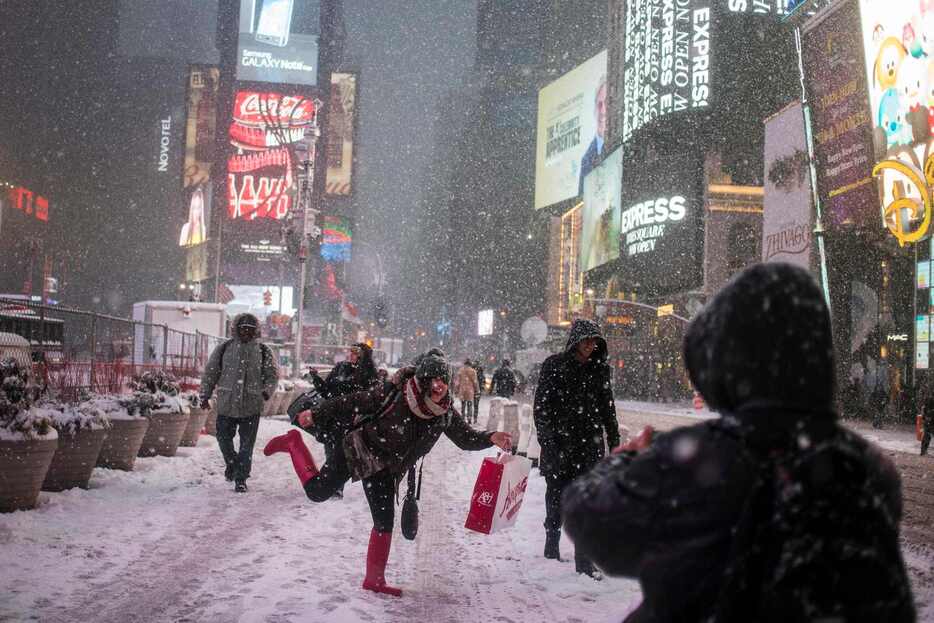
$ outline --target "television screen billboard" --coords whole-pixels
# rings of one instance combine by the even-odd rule
[[[587,271],[619,257],[620,237],[620,210],[622,175],[622,149],[617,149],[609,155],[586,176],[584,183],[583,206],[583,221],[580,250],[580,266],[583,271]]]
[[[320,0],[241,0],[240,6],[237,66],[236,76],[238,80],[285,84],[316,85],[318,69],[318,42],[320,30]]]
[[[707,108],[711,102],[712,36],[712,0],[684,0],[662,3],[651,0],[625,0],[626,20],[624,46],[623,124],[622,139],[627,142],[638,129],[668,115]]]
[[[539,91],[536,152],[535,208],[539,209],[582,195],[583,181],[603,151],[606,126],[607,64],[607,52],[603,51]]]
[[[663,156],[654,161],[626,170],[623,192],[620,232],[620,277],[622,282],[632,286],[636,291],[659,293],[696,287],[701,283],[701,271],[703,252],[703,167],[700,156],[678,155]]]
[[[321,256],[325,261],[334,263],[339,262],[349,262],[351,258],[352,234],[349,219],[334,215],[325,215],[320,218],[322,234],[320,249]]]
[[[493,327],[494,309],[486,309],[478,312],[478,336],[488,336],[493,334]]]
[[[327,117],[326,152],[327,165],[325,191],[327,195],[346,196],[352,193],[352,178],[357,91],[357,74],[332,72],[329,106]]]
[[[208,239],[213,192],[211,180],[211,169],[215,159],[216,106],[219,77],[219,68],[196,65],[190,68],[189,72],[183,170],[184,207],[178,245],[185,247],[199,244]]]

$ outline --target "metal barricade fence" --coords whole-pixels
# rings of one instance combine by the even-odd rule
[[[31,346],[34,372],[40,383],[47,386],[53,395],[64,401],[75,400],[82,392],[119,393],[126,390],[132,377],[146,370],[162,369],[176,376],[184,389],[195,386],[213,349],[227,338],[197,332],[189,333],[172,329],[165,325],[153,324],[87,311],[47,305],[21,300],[0,298],[0,333],[15,333],[27,339]]]

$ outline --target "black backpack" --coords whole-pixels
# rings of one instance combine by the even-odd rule
[[[835,433],[823,438],[801,435],[802,443],[809,443],[807,450],[766,456],[740,441],[757,477],[737,526],[724,579],[711,622],[769,623],[807,621],[862,621],[913,622],[915,617],[910,588],[899,547],[897,517],[890,516],[885,501],[869,493],[872,477],[862,447],[848,440],[849,434],[833,426]]]

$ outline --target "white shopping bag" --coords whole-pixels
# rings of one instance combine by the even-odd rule
[[[484,459],[471,499],[471,504],[465,526],[469,529],[488,534],[510,527],[514,524],[523,501],[532,462],[524,457],[502,454],[495,459],[489,458]]]

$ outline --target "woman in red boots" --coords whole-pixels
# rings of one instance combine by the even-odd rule
[[[374,524],[370,536],[363,589],[400,597],[401,590],[386,584],[384,573],[390,550],[397,487],[406,471],[430,451],[442,433],[463,450],[483,450],[495,445],[505,450],[511,449],[512,441],[509,434],[501,432],[489,433],[472,429],[452,406],[449,390],[449,368],[442,353],[433,350],[419,358],[416,367],[404,370],[397,378],[397,384],[387,382],[372,390],[338,397],[324,402],[312,412],[299,413],[298,422],[303,428],[313,424],[336,423],[346,432],[343,442],[319,471],[298,430],[293,430],[270,441],[263,451],[267,456],[277,452],[288,452],[308,497],[315,502],[326,501],[351,478],[362,481]]]

